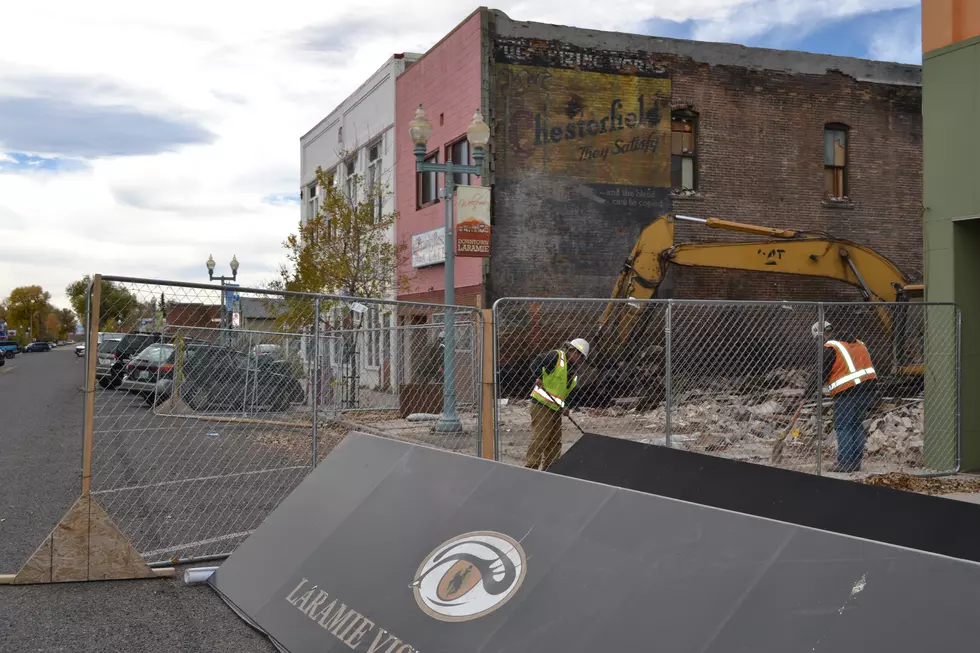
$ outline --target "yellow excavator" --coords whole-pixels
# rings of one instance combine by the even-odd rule
[[[625,262],[613,289],[612,299],[639,300],[654,299],[670,265],[786,274],[837,280],[857,288],[865,300],[874,304],[892,350],[891,374],[899,377],[899,385],[911,389],[922,383],[922,365],[905,363],[903,340],[907,312],[887,310],[886,303],[922,300],[924,285],[912,283],[892,261],[869,247],[822,232],[772,228],[710,218],[663,215],[644,228]],[[546,319],[535,304],[530,307],[527,328],[498,336],[508,342],[497,349],[509,355],[498,363],[516,370],[515,378],[503,384],[521,393],[528,382],[524,377],[525,360],[543,347],[569,337],[587,337],[597,355],[589,363],[590,373],[575,403],[582,405],[607,405],[614,398],[644,388],[654,404],[663,391],[657,387],[662,380],[662,350],[655,334],[663,335],[662,324],[650,325],[663,317],[661,307],[636,302],[608,302],[593,334],[585,335],[574,321]],[[762,236],[759,240],[674,243],[675,221],[699,224],[706,228]],[[661,351],[640,351],[649,342]]]
[[[869,247],[822,232],[772,228],[710,218],[665,215],[660,217],[643,229],[618,278],[612,293],[612,298],[642,300],[654,298],[670,266],[714,268],[795,275],[837,280],[857,288],[865,300],[874,304],[887,336],[892,342],[893,360],[891,373],[920,383],[923,370],[921,364],[905,364],[901,342],[905,328],[906,311],[894,314],[885,307],[885,303],[922,301],[925,286],[912,283],[892,261]],[[596,348],[614,360],[627,343],[637,340],[634,333],[644,305],[627,302],[610,302],[599,321]],[[760,240],[734,242],[730,241],[674,243],[674,221],[699,224],[707,228],[763,236]]]

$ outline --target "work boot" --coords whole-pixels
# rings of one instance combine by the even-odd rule
[[[861,467],[860,463],[854,464],[844,464],[838,462],[826,470],[831,473],[852,473],[860,471]]]

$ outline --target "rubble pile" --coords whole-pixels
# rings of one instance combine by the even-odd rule
[[[980,492],[980,479],[973,477],[947,477],[949,478],[915,476],[899,472],[869,476],[861,481],[866,484],[933,495],[943,495],[955,493],[971,493]]]
[[[923,451],[924,416],[924,406],[922,401],[909,401],[899,405],[889,404],[881,404],[864,423],[867,435],[865,450],[867,454],[900,459],[920,459]]]
[[[680,378],[674,388],[671,409],[671,441],[694,451],[725,451],[746,458],[767,456],[773,441],[790,428],[794,412],[804,404],[787,445],[787,453],[795,448],[800,453],[813,449],[816,434],[815,397],[804,397],[810,377],[800,370],[775,370],[767,374],[731,379],[714,378],[692,387]],[[865,423],[867,431],[866,454],[891,462],[916,465],[923,459],[923,403],[921,399],[885,400],[875,407]],[[652,410],[644,410],[638,400],[618,399],[616,405],[606,408],[580,408],[572,414],[586,431],[658,443],[664,439],[666,415],[663,403]],[[510,401],[501,404],[498,413],[502,432],[516,434],[530,431],[527,401]],[[825,397],[822,410],[824,452],[829,452],[834,448],[832,401]]]

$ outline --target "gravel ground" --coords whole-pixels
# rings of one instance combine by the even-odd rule
[[[244,623],[206,586],[184,586],[180,577],[172,579],[0,587],[0,652],[159,652],[232,651],[236,653],[271,652],[276,650],[267,640]],[[82,393],[82,360],[75,357],[71,346],[45,353],[19,355],[0,369],[0,488],[0,573],[16,573],[78,496],[80,483]]]

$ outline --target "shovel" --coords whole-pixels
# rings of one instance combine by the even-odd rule
[[[801,413],[803,406],[802,402],[793,417],[790,426],[777,438],[772,450],[770,459],[772,464],[779,464],[781,461],[786,438],[794,429],[794,427]]]

